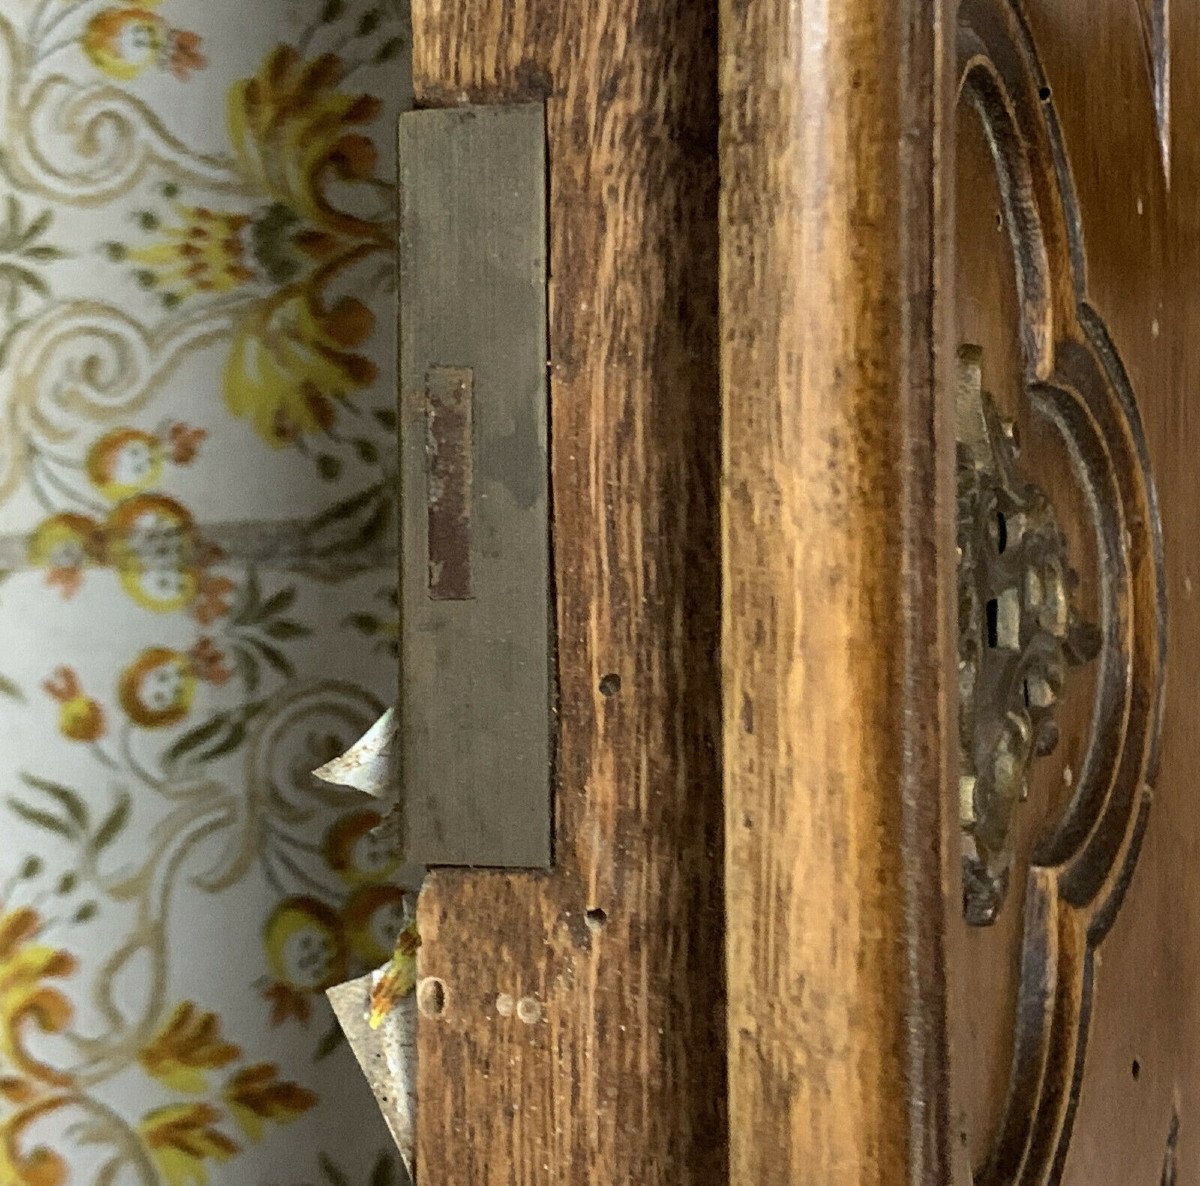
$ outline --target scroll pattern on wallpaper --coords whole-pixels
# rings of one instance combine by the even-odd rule
[[[396,635],[392,534],[393,127],[407,93],[407,30],[399,0],[208,0],[11,0],[0,7],[0,749],[0,1182],[14,1186],[207,1186],[384,1186],[401,1178],[387,1135],[321,997],[324,987],[387,961],[408,911],[391,849],[371,834],[378,816],[308,773],[357,738],[391,697]]]

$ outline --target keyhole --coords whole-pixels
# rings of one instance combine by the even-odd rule
[[[996,518],[997,532],[997,550],[999,554],[1003,554],[1007,548],[1008,541],[1006,517],[1003,512],[997,512]]]
[[[993,598],[987,601],[986,610],[987,642],[990,649],[996,649],[998,644],[999,607],[997,598]]]

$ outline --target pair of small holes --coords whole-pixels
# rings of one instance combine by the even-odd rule
[[[527,1025],[533,1025],[542,1019],[543,1012],[542,1005],[535,997],[529,996],[523,997],[517,1002],[509,993],[500,993],[496,999],[495,1006],[498,1014],[502,1017],[507,1019],[515,1015],[523,1023]]]

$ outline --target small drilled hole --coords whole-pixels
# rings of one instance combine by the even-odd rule
[[[1048,102],[1051,98],[1051,87],[1044,85],[1038,88],[1039,99],[1044,102]]]
[[[518,1019],[526,1025],[532,1025],[541,1020],[543,1012],[541,1004],[535,997],[524,997],[518,1002],[516,1011]]]
[[[610,673],[603,676],[599,683],[599,690],[602,695],[606,697],[611,697],[616,695],[621,689],[621,679],[619,675],[614,673]]]
[[[594,932],[600,931],[607,924],[607,912],[601,908],[595,907],[587,910],[585,917],[588,928]]]
[[[446,1005],[446,991],[444,983],[440,979],[433,977],[429,977],[422,980],[418,988],[417,999],[418,1007],[421,1013],[430,1017],[440,1016],[444,1012]]]
[[[1006,551],[1008,543],[1007,522],[1006,517],[1003,512],[997,512],[996,518],[997,530],[997,549],[999,554],[1003,554]]]
[[[987,640],[989,648],[994,649],[998,647],[998,600],[994,598],[988,601],[986,607]]]

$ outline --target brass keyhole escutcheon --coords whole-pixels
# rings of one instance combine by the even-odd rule
[[[1060,740],[1054,712],[1070,668],[1092,661],[1100,650],[1100,632],[1077,615],[1072,596],[1077,579],[1068,562],[1066,540],[1048,496],[1018,468],[1019,446],[1014,425],[1000,417],[990,395],[982,389],[981,349],[967,344],[959,349],[956,401],[959,664],[960,819],[963,842],[963,913],[968,924],[985,927],[995,921],[1007,894],[1013,857],[1015,813],[1028,794],[1028,773],[1034,758],[1052,753]]]

